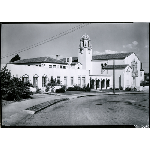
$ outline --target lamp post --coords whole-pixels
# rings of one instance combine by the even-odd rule
[[[115,60],[113,60],[113,92],[115,95]]]

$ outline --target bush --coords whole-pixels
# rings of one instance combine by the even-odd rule
[[[65,89],[61,88],[60,89],[56,89],[56,93],[64,93],[65,91]]]
[[[121,85],[120,90],[123,90],[123,87]]]
[[[127,87],[126,89],[125,87],[125,91],[131,91],[131,88]]]
[[[36,88],[36,93],[42,94],[41,93],[41,89],[37,87]]]
[[[82,89],[81,87],[76,85],[73,87],[68,87],[67,91],[86,91],[84,92],[89,91],[90,93],[91,90],[89,86],[89,85],[88,83],[87,88],[85,85]]]
[[[146,81],[142,81],[140,84],[140,86],[144,86],[142,87],[146,86]]]
[[[15,101],[13,100],[17,101],[23,98],[30,98],[33,93],[30,90],[30,86],[32,86],[32,84],[28,82],[24,83],[23,82],[20,78],[15,77],[11,77],[11,74],[6,67],[8,67],[6,66],[4,67],[3,67],[0,73],[1,83],[1,99],[3,99],[13,101]]]
[[[135,88],[131,88],[132,91],[136,91],[138,90],[134,87]]]
[[[46,92],[48,92],[50,88],[51,87],[47,85],[45,91]]]

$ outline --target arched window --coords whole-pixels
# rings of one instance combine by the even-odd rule
[[[28,80],[29,82],[29,76],[26,74],[22,76],[22,80],[25,84]]]
[[[33,85],[34,87],[38,87],[38,77],[39,77],[36,73],[33,77]]]
[[[46,85],[47,77],[48,76],[44,75],[42,77],[42,87],[45,87]]]

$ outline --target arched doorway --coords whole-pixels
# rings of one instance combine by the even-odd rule
[[[99,88],[99,84],[100,80],[98,80],[100,79],[96,80],[96,89]]]
[[[109,88],[110,86],[110,79],[109,79],[107,80],[106,81],[106,90],[108,86]]]
[[[105,87],[105,79],[104,79],[102,80],[101,81],[101,89]]]
[[[94,89],[94,84],[95,80],[94,79],[90,79],[90,85],[91,89]]]

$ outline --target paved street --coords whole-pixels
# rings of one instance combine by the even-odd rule
[[[102,94],[95,96],[79,97],[81,98],[72,99],[68,101],[61,102],[47,108],[33,115],[28,116],[26,119],[24,119],[17,124],[15,125],[22,126],[57,126],[62,125],[60,126],[67,125],[138,125],[140,126],[149,124],[148,120],[149,116],[149,95],[150,94],[147,93],[143,94],[130,94],[112,95]]]

